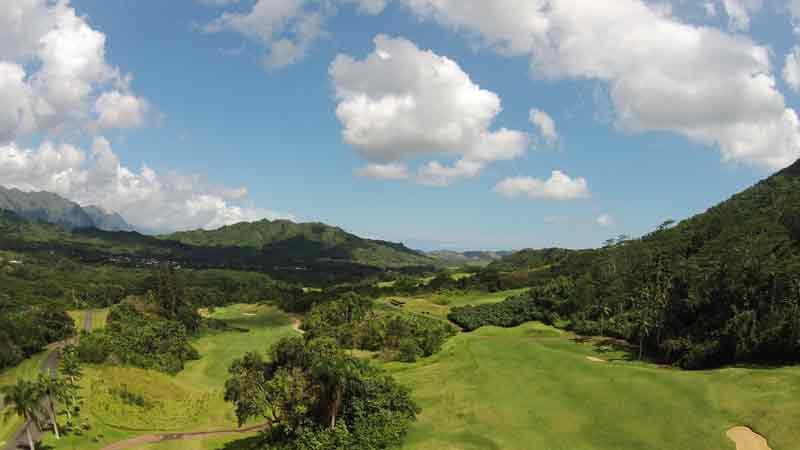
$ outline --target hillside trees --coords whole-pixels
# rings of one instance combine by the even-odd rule
[[[253,418],[266,418],[271,426],[264,436],[271,448],[291,450],[336,449],[358,450],[394,448],[399,445],[411,421],[415,420],[418,409],[410,397],[409,392],[380,370],[348,355],[331,338],[309,339],[295,337],[281,340],[272,347],[269,361],[259,354],[251,353],[233,363],[230,369],[230,377],[226,384],[225,399],[234,403],[240,425]]]

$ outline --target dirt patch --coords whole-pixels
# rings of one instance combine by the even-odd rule
[[[733,427],[726,434],[728,438],[735,442],[737,450],[771,450],[766,439],[752,431],[750,428],[744,427]]]
[[[305,334],[305,331],[300,328],[301,326],[301,321],[298,319],[294,319],[293,321],[292,328],[297,332],[301,334]]]
[[[167,441],[182,440],[199,440],[228,435],[246,434],[261,431],[267,428],[269,424],[262,424],[253,427],[229,430],[223,430],[204,432],[180,433],[152,434],[139,436],[105,446],[101,450],[125,450],[141,446],[145,444]]]
[[[606,363],[607,361],[603,359],[591,356],[587,356],[586,359],[592,362],[601,363]]]

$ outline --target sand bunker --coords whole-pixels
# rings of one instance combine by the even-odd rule
[[[252,313],[243,313],[244,316],[255,316],[258,314]]]
[[[595,357],[591,356],[587,356],[586,359],[593,362],[602,363],[606,363],[607,361],[600,358]]]
[[[727,437],[736,443],[736,450],[771,450],[766,439],[752,431],[750,428],[744,427],[734,427],[726,433]]]

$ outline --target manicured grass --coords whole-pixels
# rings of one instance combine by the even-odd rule
[[[733,449],[734,445],[725,437],[725,431],[734,425],[748,425],[765,436],[775,450],[800,449],[796,425],[800,422],[800,368],[762,369],[753,370],[736,368],[702,372],[679,371],[631,361],[624,352],[598,352],[596,344],[574,342],[568,334],[539,324],[526,324],[513,329],[487,328],[453,337],[439,354],[414,364],[391,363],[386,365],[399,381],[411,387],[423,410],[405,445],[405,450],[489,450],[493,449],[604,450],[678,449],[687,450]],[[587,356],[607,359],[607,363],[588,361]]]
[[[92,330],[104,329],[106,326],[109,310],[107,307],[102,309],[94,309],[92,317]],[[73,319],[77,332],[83,331],[85,316],[87,312],[86,310],[70,310],[72,311],[67,311],[68,315]]]
[[[250,351],[265,351],[279,338],[294,334],[289,316],[272,307],[257,305],[234,305],[215,310],[211,317],[224,320],[233,326],[246,331],[230,331],[208,334],[192,341],[202,356],[200,360],[188,362],[183,371],[174,377],[151,370],[105,366],[85,367],[82,394],[84,403],[81,421],[87,418],[92,428],[81,436],[72,435],[57,441],[49,435],[44,442],[56,449],[97,449],[107,444],[142,434],[178,431],[201,431],[235,428],[237,424],[232,405],[223,401],[224,385],[230,363]],[[126,403],[118,393],[124,390],[143,398],[145,406]],[[187,445],[200,445],[200,442],[187,441],[179,448],[194,448]],[[227,441],[239,439],[241,437],[229,437]]]
[[[493,293],[479,292],[473,292],[465,293],[461,292],[443,293],[437,293],[411,297],[392,296],[380,299],[379,303],[386,307],[400,309],[412,313],[426,315],[441,319],[446,319],[451,309],[458,306],[475,305],[500,302],[511,296],[520,294],[526,289],[518,289]],[[391,300],[396,300],[405,303],[401,308],[397,308],[390,304]]]
[[[37,378],[40,372],[40,367],[48,352],[46,351],[27,359],[17,366],[0,372],[0,387],[15,384],[19,378],[33,380]],[[3,420],[0,415],[0,448],[11,438],[22,422],[18,417],[11,417],[7,420]],[[1,408],[0,413],[5,412]]]

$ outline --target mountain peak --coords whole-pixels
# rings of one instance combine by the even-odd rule
[[[779,171],[776,175],[799,176],[800,176],[800,158],[795,163]]]

